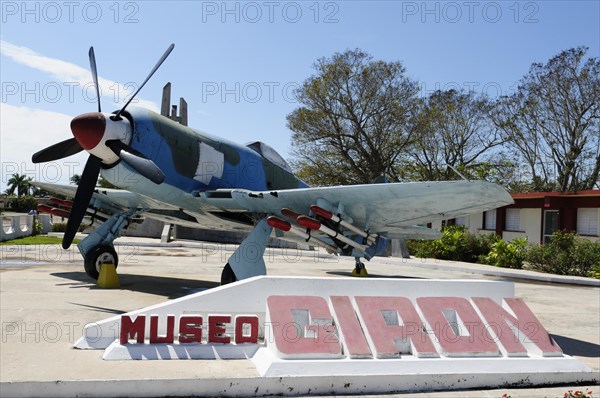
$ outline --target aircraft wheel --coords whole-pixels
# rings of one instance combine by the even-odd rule
[[[84,260],[84,267],[86,272],[89,276],[95,280],[97,280],[99,276],[100,270],[102,264],[114,264],[116,269],[118,265],[118,256],[116,252],[112,246],[106,245],[101,245],[91,251],[88,255]]]
[[[230,265],[227,263],[223,269],[221,277],[221,285],[224,285],[238,281]]]

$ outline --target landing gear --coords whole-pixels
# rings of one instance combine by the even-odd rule
[[[355,267],[352,272],[352,276],[355,277],[368,277],[368,273],[365,266],[360,260],[359,258],[356,258],[356,263]]]
[[[89,251],[88,255],[85,256],[84,261],[84,267],[87,274],[89,276],[95,280],[97,280],[99,276],[100,270],[103,264],[114,264],[116,269],[118,265],[118,256],[116,252],[112,246],[108,245],[101,245]]]
[[[221,285],[261,275],[266,275],[266,268],[263,256],[272,229],[264,219],[258,222],[254,228],[229,258],[227,263],[222,272],[221,281]]]
[[[77,245],[78,248],[84,259],[84,268],[87,274],[96,281],[98,278],[102,264],[113,263],[117,268],[118,262],[118,257],[114,249],[112,242],[118,237],[121,230],[127,223],[130,218],[136,215],[136,210],[130,210],[115,214],[107,220],[98,228],[93,231]]]
[[[235,282],[238,280],[235,275],[229,263],[227,263],[223,269],[221,276],[221,285],[224,285]]]

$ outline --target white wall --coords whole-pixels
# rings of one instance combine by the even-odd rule
[[[0,230],[0,241],[10,240],[31,235],[32,231],[33,215],[12,215],[10,216],[2,216],[2,227]]]
[[[19,238],[29,236],[33,233],[33,225],[34,215],[24,215],[19,215],[1,216],[2,225],[0,225],[0,241],[5,241]],[[51,229],[51,225],[50,216],[46,214],[36,215],[42,224],[42,234],[48,233]]]
[[[502,238],[506,241],[510,241],[516,238],[527,238],[529,243],[538,244],[542,243],[542,209],[538,208],[521,208],[519,216],[519,231],[503,231]],[[477,213],[465,217],[465,226],[471,234],[488,235],[495,233],[495,230],[482,230],[484,213]],[[581,235],[582,238],[595,242],[600,242],[600,236],[587,236]],[[441,228],[441,221],[436,221],[432,223],[432,229],[439,231]],[[598,229],[600,232],[600,208],[598,208]]]
[[[538,244],[541,243],[542,215],[542,209],[526,209],[520,209],[520,228],[525,234],[525,236],[516,236],[519,237],[527,237],[529,242]]]

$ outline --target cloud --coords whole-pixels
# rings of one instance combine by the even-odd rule
[[[26,47],[16,45],[4,40],[0,40],[0,53],[5,56],[22,65],[41,71],[62,82],[71,83],[76,83],[84,87],[93,87],[93,82],[90,70],[75,64],[67,62],[40,54]],[[137,88],[129,84],[125,86],[113,81],[99,77],[99,86],[102,97],[108,98],[112,101],[116,99],[118,103],[124,104]],[[159,112],[159,107],[155,102],[141,99],[138,97],[134,100],[135,105]]]
[[[1,162],[0,191],[4,191],[7,187],[7,182],[13,173],[25,174],[39,181],[69,184],[70,177],[74,174],[81,174],[88,155],[84,152],[57,161],[39,164],[32,164],[31,159],[32,154],[48,146],[72,137],[69,126],[72,116],[60,113],[25,107],[14,106],[6,103],[0,103],[0,156]]]

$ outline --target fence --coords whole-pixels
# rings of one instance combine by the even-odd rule
[[[42,234],[48,233],[52,228],[51,216],[47,214],[41,214],[39,215],[16,215],[2,216],[2,226],[0,229],[0,241],[5,241],[15,239],[32,235],[33,231],[33,224],[35,218],[40,221],[42,225]]]

